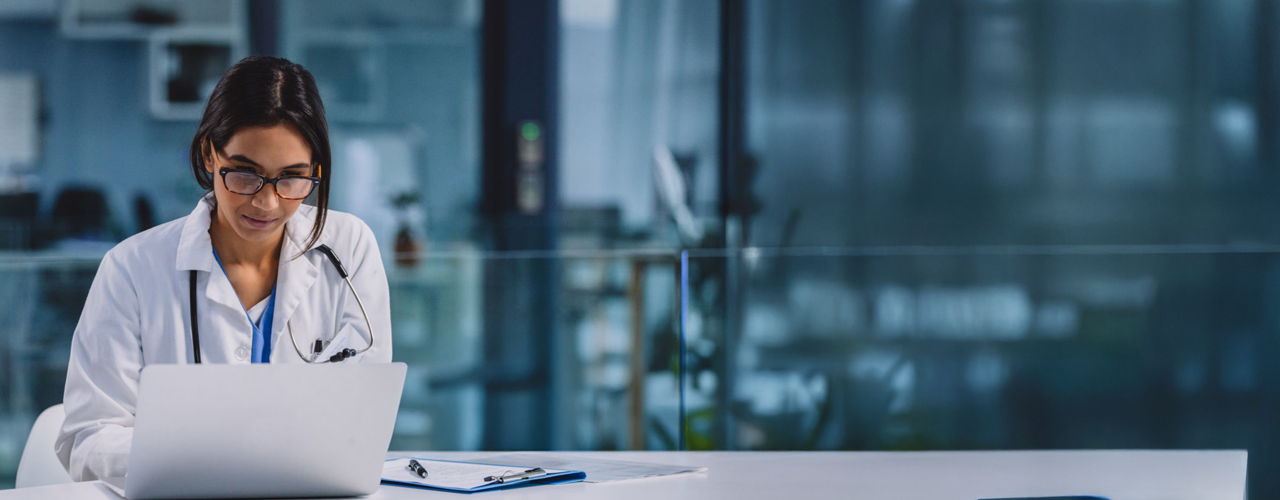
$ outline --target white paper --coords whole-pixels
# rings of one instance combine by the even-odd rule
[[[657,464],[573,457],[556,456],[531,453],[518,453],[487,457],[478,461],[497,462],[523,467],[544,467],[553,466],[561,469],[582,471],[586,473],[585,482],[594,483],[686,473],[705,472],[707,467]]]
[[[492,465],[417,459],[428,473],[426,478],[419,477],[407,469],[410,458],[405,458],[385,462],[382,479],[429,486],[465,489],[480,487],[489,484],[483,479],[487,477],[522,473],[529,468],[509,465]],[[548,475],[566,471],[543,468]]]

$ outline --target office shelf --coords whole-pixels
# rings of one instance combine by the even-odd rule
[[[248,54],[247,40],[242,36],[227,36],[219,30],[184,28],[182,29],[153,31],[148,38],[149,67],[148,76],[150,111],[153,117],[165,120],[197,120],[201,117],[208,97],[226,69]]]
[[[74,39],[97,40],[146,40],[157,30],[191,30],[220,33],[228,38],[234,38],[244,32],[247,17],[245,0],[208,0],[197,2],[170,0],[65,0],[61,8],[60,25],[63,35]]]

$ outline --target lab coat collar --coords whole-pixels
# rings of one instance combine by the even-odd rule
[[[188,271],[193,270],[209,272],[213,269],[215,263],[212,253],[211,240],[208,231],[211,223],[212,199],[212,192],[199,201],[193,211],[185,220],[178,246],[176,262],[176,268],[180,271]]]
[[[308,241],[315,218],[317,209],[308,205],[301,205],[286,225],[285,238],[282,246],[280,267],[278,272],[276,294],[276,308],[272,326],[271,339],[273,358],[290,354],[293,346],[281,346],[282,332],[286,334],[289,319],[307,295],[309,288],[316,282],[321,270],[305,255],[301,255],[304,249],[303,245]],[[323,232],[316,245],[326,242],[325,234]]]
[[[292,260],[304,250],[303,245],[308,241],[317,213],[317,208],[306,204],[300,206],[288,222],[285,229],[285,239],[281,256],[282,265],[286,262]],[[315,245],[325,243],[328,239],[326,233],[322,233]]]
[[[233,309],[244,310],[233,287],[223,272],[212,273],[218,267],[214,258],[209,230],[212,218],[212,211],[214,206],[212,192],[202,198],[190,215],[185,220],[179,242],[176,262],[178,271],[201,271],[209,273],[204,291],[205,296],[211,304],[217,304]]]

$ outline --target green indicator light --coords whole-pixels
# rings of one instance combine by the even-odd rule
[[[538,125],[531,122],[524,123],[521,128],[521,136],[527,141],[535,141],[539,139],[540,135],[540,129]]]

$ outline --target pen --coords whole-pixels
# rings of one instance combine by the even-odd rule
[[[426,478],[428,475],[428,471],[417,461],[413,459],[410,459],[408,464],[406,467],[409,471],[422,478]]]
[[[489,476],[484,478],[484,482],[495,482],[500,484],[510,480],[527,479],[537,476],[546,475],[546,471],[541,468],[528,469],[523,473],[511,475],[507,474],[500,476]]]

